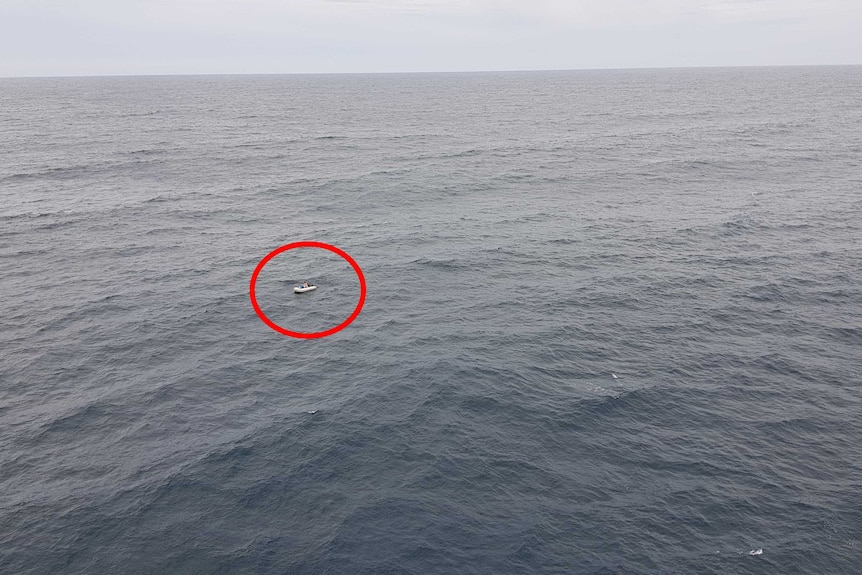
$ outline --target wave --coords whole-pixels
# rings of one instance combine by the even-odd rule
[[[473,265],[467,261],[456,259],[439,259],[419,258],[414,260],[410,261],[410,265],[428,267],[433,269],[448,270],[472,269]]]

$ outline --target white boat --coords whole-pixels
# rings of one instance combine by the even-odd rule
[[[317,286],[309,284],[307,287],[299,286],[294,287],[294,292],[297,293],[304,293],[310,291],[316,290]]]

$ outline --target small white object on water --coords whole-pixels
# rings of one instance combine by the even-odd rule
[[[751,550],[749,553],[749,555],[755,556],[756,555],[762,555],[763,551],[763,549],[761,548],[756,549],[758,550]]]
[[[305,412],[308,414],[316,414],[318,410],[312,410]]]
[[[619,379],[619,378],[616,374],[612,372],[611,374],[614,379]]]

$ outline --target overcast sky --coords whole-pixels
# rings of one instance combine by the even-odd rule
[[[862,0],[0,0],[0,76],[155,74],[371,72],[562,69],[764,65],[862,64]]]

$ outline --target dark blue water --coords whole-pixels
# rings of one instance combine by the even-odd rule
[[[862,67],[429,75],[0,79],[0,573],[413,573],[858,573],[862,569],[862,89]],[[280,246],[305,239],[333,244],[349,253],[364,270],[368,298],[356,322],[329,338],[305,340],[284,337],[264,325],[251,306],[248,281],[260,258]],[[290,331],[321,332],[343,321],[357,304],[359,280],[347,262],[326,250],[306,248],[281,253],[262,271],[255,294],[268,317]],[[296,296],[291,287],[308,279],[318,291]]]

